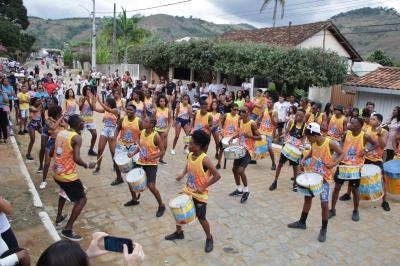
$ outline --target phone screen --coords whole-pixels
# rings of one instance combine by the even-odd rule
[[[106,236],[104,239],[104,244],[105,250],[106,250],[114,252],[118,252],[122,253],[123,251],[123,244],[126,244],[128,248],[128,252],[129,254],[132,253],[133,249],[133,243],[131,239],[117,237],[111,236]]]

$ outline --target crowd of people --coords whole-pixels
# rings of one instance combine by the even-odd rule
[[[318,240],[324,242],[326,238],[328,220],[336,215],[336,200],[350,200],[353,196],[354,206],[352,221],[359,221],[359,193],[360,179],[349,180],[348,191],[339,198],[339,193],[344,181],[338,177],[340,165],[356,166],[360,170],[364,164],[374,164],[382,169],[384,161],[400,158],[400,106],[395,107],[391,116],[385,120],[371,102],[360,112],[357,108],[346,108],[329,104],[323,109],[320,103],[301,98],[298,102],[294,95],[270,95],[268,90],[257,89],[254,97],[250,98],[251,84],[247,78],[236,92],[230,91],[226,81],[219,85],[213,79],[208,85],[204,82],[185,84],[161,77],[159,82],[148,82],[145,76],[134,82],[128,71],[120,77],[118,70],[109,77],[97,72],[87,76],[76,75],[75,86],[66,87],[54,82],[50,73],[40,80],[36,74],[32,79],[3,77],[0,98],[3,143],[5,143],[12,128],[11,107],[15,106],[15,120],[19,125],[19,135],[29,133],[30,141],[26,155],[26,160],[33,160],[32,149],[36,136],[40,136],[39,166],[38,173],[42,173],[41,189],[45,189],[52,159],[54,179],[61,189],[55,225],[62,228],[60,236],[76,242],[82,239],[72,228],[87,202],[85,189],[78,175],[77,166],[93,169],[93,175],[101,174],[102,159],[107,145],[112,158],[121,153],[127,153],[134,161],[135,167],[141,167],[147,176],[146,185],[157,201],[156,217],[162,217],[166,208],[156,183],[158,165],[164,165],[168,163],[165,157],[169,145],[168,138],[170,129],[174,127],[171,155],[176,155],[176,146],[183,128],[185,144],[183,151],[187,156],[187,163],[181,165],[183,170],[176,180],[188,177],[183,192],[193,198],[196,215],[206,235],[205,252],[213,251],[213,239],[206,213],[208,198],[208,188],[220,179],[221,161],[229,146],[236,142],[243,154],[234,158],[232,170],[236,187],[228,196],[240,196],[240,202],[244,203],[249,199],[250,193],[246,170],[249,165],[257,163],[259,143],[263,142],[271,161],[271,170],[276,171],[274,180],[269,187],[270,192],[276,190],[282,167],[288,162],[293,169],[293,192],[299,189],[296,179],[302,172],[306,171],[320,174],[323,178],[322,192],[320,196],[322,211],[322,225]],[[300,220],[290,224],[289,228],[306,229],[306,221],[313,197],[306,194]],[[88,155],[96,158],[91,161],[84,161],[80,155],[82,140],[81,134],[85,129],[91,133],[91,140]],[[115,178],[110,186],[124,184],[124,174],[114,160]],[[139,204],[140,192],[129,187],[131,198],[123,205],[127,207]],[[166,240],[184,239],[182,228],[178,225],[175,232],[166,236]],[[63,208],[68,198],[74,205],[70,216],[63,215]],[[296,160],[289,156],[292,148],[303,151],[303,157]],[[94,119],[95,112],[102,114],[102,128],[98,129]],[[273,144],[284,144],[277,162]],[[391,210],[385,194],[382,201],[382,207],[386,212]],[[215,142],[215,156],[208,156],[211,139]],[[335,185],[330,198],[330,186],[334,181]],[[329,198],[333,201],[329,209]]]

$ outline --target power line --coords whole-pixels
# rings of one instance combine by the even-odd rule
[[[155,9],[163,7],[175,5],[184,3],[189,2],[193,1],[191,0],[183,0],[185,1],[181,1],[165,4],[156,6],[145,8],[130,10],[125,11],[128,12],[135,12],[147,10]],[[104,11],[99,11],[96,13],[107,14],[113,13],[114,12]]]
[[[363,25],[359,25],[347,26],[341,27],[344,28],[353,28],[358,27],[356,28],[371,27],[376,27],[387,26],[391,26],[400,25],[400,21],[399,23],[395,23],[379,24]]]

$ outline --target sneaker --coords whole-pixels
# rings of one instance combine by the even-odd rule
[[[62,216],[58,221],[57,219],[55,224],[57,229],[61,229],[61,228],[67,221],[68,215],[66,215]]]
[[[256,160],[252,160],[248,163],[251,164],[257,164],[257,161]]]
[[[18,134],[19,135],[24,135],[24,132],[23,131],[19,131]]]
[[[165,236],[165,240],[179,240],[184,239],[184,234],[183,232],[179,233],[175,232],[169,235]]]
[[[216,169],[220,169],[221,167],[222,166],[218,163],[216,166]]]
[[[387,201],[383,201],[381,205],[382,208],[386,211],[390,211],[390,207],[388,202]]]
[[[43,168],[37,168],[39,169],[35,172],[39,174],[43,172]]]
[[[111,184],[111,186],[114,186],[124,183],[123,179],[121,178],[116,178]]]
[[[26,159],[29,160],[34,160],[34,158],[30,155],[26,155]]]
[[[92,173],[94,175],[95,175],[99,174],[100,168],[96,168]]]
[[[292,192],[297,192],[297,184],[295,184],[292,189],[294,191]]]
[[[159,163],[163,165],[168,165],[168,163],[163,160],[159,160]]]
[[[359,216],[359,212],[357,211],[353,211],[352,218],[352,220],[356,222],[359,221],[360,217]]]
[[[276,164],[272,164],[271,169],[273,171],[277,170],[276,169]]]
[[[330,211],[329,209],[328,219],[330,219],[334,217],[335,215],[336,217],[336,210],[332,209]]]
[[[40,183],[39,189],[40,188],[41,189],[45,189],[47,185],[47,182],[43,181]]]
[[[246,202],[248,198],[250,193],[248,192],[244,192],[241,198],[240,203],[242,203],[242,204]]]
[[[123,205],[126,207],[135,206],[135,205],[139,205],[140,202],[137,200],[131,200],[127,202]]]
[[[89,150],[88,153],[89,156],[97,156],[97,153],[92,150]]]
[[[174,149],[171,150],[171,155],[176,155],[176,153]]]
[[[82,237],[76,234],[71,230],[63,229],[61,232],[61,236],[72,241],[76,241],[75,242],[83,240],[82,239]]]
[[[29,131],[25,129],[23,132],[25,134],[29,133]]]
[[[271,191],[275,190],[277,187],[277,181],[275,181],[270,185],[269,190]]]
[[[298,221],[288,224],[288,228],[299,229],[305,229],[307,228],[305,223],[301,223],[300,221]]]
[[[243,194],[243,192],[236,189],[236,190],[230,193],[229,196],[238,196]]]
[[[205,250],[206,253],[208,253],[212,251],[213,249],[213,238],[211,235],[211,239],[206,239]]]
[[[325,242],[326,241],[326,237],[327,229],[321,229],[319,235],[318,239],[320,243],[321,242]]]
[[[167,208],[163,205],[164,206],[160,206],[157,211],[156,213],[156,217],[162,217],[166,209]]]
[[[341,196],[339,198],[340,201],[347,201],[351,200],[351,196],[347,193],[346,193]]]
[[[184,154],[187,155],[189,154],[189,149],[187,147],[184,151]]]

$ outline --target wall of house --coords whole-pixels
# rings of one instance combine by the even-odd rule
[[[330,87],[318,87],[314,86],[309,88],[308,99],[314,101],[319,102],[322,104],[322,108],[329,102],[331,101],[331,96],[332,88]]]
[[[376,111],[384,116],[384,120],[388,119],[390,117],[395,106],[398,106],[400,103],[400,95],[388,94],[382,94],[367,92],[357,92],[356,96],[355,107],[357,107],[361,109],[364,108],[367,102],[374,102],[375,104],[375,109]]]

